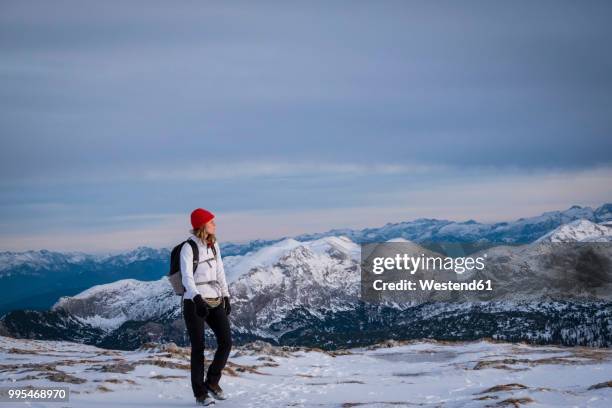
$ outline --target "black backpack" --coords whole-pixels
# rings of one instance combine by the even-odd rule
[[[187,239],[174,247],[171,252],[170,261],[170,269],[168,274],[168,278],[175,292],[178,296],[182,296],[186,292],[182,282],[180,263],[180,253],[183,246],[186,242],[190,244],[193,252],[193,272],[195,273],[199,263],[199,252],[198,245],[191,239]],[[213,245],[212,250],[215,257],[216,257],[216,250]]]

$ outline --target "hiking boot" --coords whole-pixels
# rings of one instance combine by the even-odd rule
[[[224,394],[224,392],[218,384],[214,384],[206,383],[205,381],[205,386],[208,391],[212,394],[215,399],[224,400],[228,397]]]
[[[210,395],[206,394],[206,395],[196,398],[196,404],[200,406],[207,406],[214,405],[215,403],[215,401]]]

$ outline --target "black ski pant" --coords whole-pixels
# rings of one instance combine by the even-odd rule
[[[213,360],[208,369],[206,377],[206,382],[213,384],[217,384],[221,377],[222,371],[226,364],[232,345],[229,320],[223,306],[223,302],[218,306],[214,308],[209,308],[209,313],[205,319],[196,314],[195,307],[195,303],[190,299],[183,299],[183,314],[190,340],[191,346],[191,380],[193,392],[196,398],[203,396],[207,393],[204,387],[204,321],[213,331],[217,341],[217,347]]]

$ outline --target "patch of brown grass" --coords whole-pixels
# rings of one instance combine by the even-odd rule
[[[120,362],[113,364],[103,364],[103,365],[90,368],[90,370],[94,370],[103,372],[116,373],[120,373],[125,374],[134,370],[135,368],[135,363]]]
[[[151,379],[164,380],[169,379],[167,380],[174,379],[180,379],[187,378],[187,376],[173,375],[163,375],[159,374],[154,376],[148,377]]]
[[[493,395],[486,395],[476,398],[473,399],[475,400],[484,400],[497,399],[500,397]]]
[[[307,383],[304,385],[314,385],[319,386],[323,385],[336,384],[365,384],[365,382],[358,380],[339,380],[341,381],[337,381],[329,383],[323,382],[311,383]]]
[[[485,390],[478,393],[478,394],[482,394],[498,392],[507,391],[517,390],[528,389],[528,387],[522,384],[516,383],[510,383],[506,384],[502,384],[491,387]]]
[[[507,406],[520,407],[521,405],[525,405],[530,403],[535,402],[532,398],[527,397],[524,397],[520,398],[509,398],[502,401],[500,401],[495,405],[498,406]]]
[[[605,382],[604,382],[592,385],[587,389],[589,390],[600,389],[608,387],[612,387],[612,381],[607,381]]]
[[[81,384],[87,382],[87,380],[82,378],[77,377],[67,373],[59,371],[56,371],[46,376],[47,379],[54,382],[64,382],[74,384]]]
[[[228,361],[226,366],[231,368],[236,372],[246,372],[256,374],[265,375],[269,375],[267,374],[262,372],[257,369],[262,366],[254,365],[243,365],[235,363]]]
[[[422,405],[424,404],[419,404],[411,403],[404,401],[374,401],[372,402],[347,402],[343,403],[341,407],[344,408],[351,408],[360,406],[365,405],[377,404],[392,405],[404,406],[411,405]]]
[[[143,360],[136,361],[136,364],[143,365],[147,364],[154,365],[159,367],[166,368],[186,370],[190,370],[190,364],[180,363],[159,359],[147,359]]]
[[[522,364],[531,367],[541,365],[576,365],[591,364],[600,361],[601,355],[594,354],[593,357],[598,356],[594,359],[584,357],[584,360],[575,359],[575,356],[553,357],[535,359],[511,358],[492,360],[484,360],[477,362],[473,368],[475,370],[490,368],[513,370],[518,370],[510,365]]]

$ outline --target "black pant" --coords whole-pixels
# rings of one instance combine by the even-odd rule
[[[217,342],[217,349],[214,355],[214,358],[208,369],[206,377],[206,382],[213,384],[217,384],[221,377],[222,370],[225,366],[231,349],[232,344],[229,321],[222,303],[218,306],[214,308],[209,308],[209,314],[205,319],[196,314],[195,307],[195,303],[190,299],[184,299],[183,304],[183,315],[188,332],[191,344],[191,380],[193,392],[196,398],[203,396],[207,393],[204,387],[204,320],[214,332]]]

